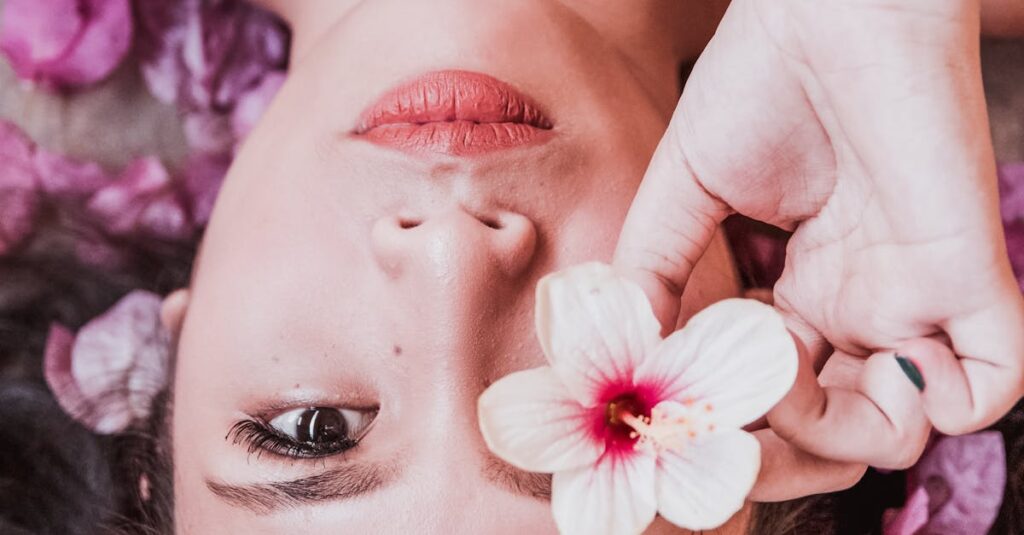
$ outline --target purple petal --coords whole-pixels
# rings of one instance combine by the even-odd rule
[[[160,322],[161,297],[145,291],[134,291],[123,298],[107,312],[86,324],[76,336],[71,358],[71,375],[85,399],[92,408],[88,421],[97,433],[111,433],[121,431],[135,419],[142,418],[148,414],[153,397],[163,389],[167,380],[171,338]]]
[[[1006,463],[1004,443],[1000,433],[991,431],[956,437],[942,437],[937,440],[921,460],[908,474],[910,488],[922,488],[928,491],[931,511],[930,519],[921,533],[950,535],[986,533],[995,520],[1001,505],[1006,481]]]
[[[46,65],[64,55],[83,29],[85,22],[78,8],[78,0],[7,0],[3,10],[0,28],[0,50],[8,59],[16,74],[23,79],[33,81],[44,78]]]
[[[89,200],[88,209],[105,227],[109,233],[120,236],[147,236],[170,240],[184,240],[190,238],[194,229],[186,209],[181,201],[167,170],[156,158],[140,158],[128,167],[117,180],[96,192]]]
[[[151,92],[165,102],[176,102],[188,111],[212,111],[219,114],[230,113],[240,95],[258,84],[267,72],[282,69],[287,62],[288,34],[278,19],[240,0],[218,0],[207,2],[188,0],[177,2],[150,2],[139,0],[136,4],[140,26],[140,56],[144,75]]]
[[[33,144],[15,125],[0,120],[0,256],[8,253],[19,245],[32,233],[41,201],[38,191],[39,178],[32,166]]]
[[[1016,163],[999,166],[999,183],[1001,206],[1001,210],[1004,221],[1024,220],[1024,163]]]
[[[1020,219],[1004,224],[1006,243],[1011,264],[1018,280],[1021,291],[1024,292],[1024,219]]]
[[[5,189],[0,186],[0,256],[5,255],[17,247],[32,234],[39,208],[40,198],[36,191],[29,189]],[[0,181],[18,172],[13,169],[0,169]]]
[[[206,154],[198,153],[192,155],[186,166],[183,177],[184,185],[189,197],[194,225],[198,227],[205,226],[208,222],[218,193],[231,162],[230,156],[219,154]]]
[[[924,488],[918,488],[908,499],[903,508],[899,509],[890,509],[885,512],[883,519],[883,535],[915,535],[927,523],[929,516],[929,497]]]
[[[44,356],[44,377],[55,398],[67,414],[84,425],[91,427],[86,416],[92,412],[87,399],[81,391],[71,372],[72,352],[75,338],[71,331],[58,324],[52,324],[50,329],[46,344]]]
[[[187,69],[182,60],[180,52],[183,47],[187,15],[189,7],[198,0],[165,1],[135,0],[136,22],[138,26],[137,45],[141,70],[151,93],[163,102],[170,104],[177,101],[180,88],[188,75]]]
[[[54,197],[66,199],[79,199],[88,197],[111,181],[111,177],[97,164],[93,162],[82,162],[74,160],[43,150],[38,150],[34,156],[34,164],[38,174],[42,190]]]
[[[0,32],[0,47],[10,60],[20,78],[58,87],[84,86],[106,78],[125,57],[131,43],[132,27],[131,9],[128,0],[11,0],[6,4],[4,22]]]
[[[123,61],[130,47],[132,39],[133,23],[129,0],[79,0],[78,10],[86,15],[84,29],[63,56],[47,65],[45,74],[59,86],[85,86],[99,81],[107,77]]]

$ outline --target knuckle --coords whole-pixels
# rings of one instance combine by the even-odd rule
[[[885,462],[876,464],[880,468],[902,470],[914,466],[920,458],[924,451],[930,434],[930,427],[922,427],[897,433],[895,437],[892,453]]]

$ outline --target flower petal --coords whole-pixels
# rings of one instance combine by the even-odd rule
[[[772,307],[753,300],[729,299],[714,304],[693,317],[684,328],[667,338],[652,357],[637,372],[637,381],[647,381],[663,386],[662,399],[684,402],[699,402],[712,412],[711,420],[719,426],[740,427],[754,421],[765,413],[789,391],[795,379],[798,364],[796,347],[780,316]]]
[[[541,346],[555,371],[576,399],[590,407],[600,398],[604,386],[631,380],[634,371],[657,346],[660,340],[660,326],[642,289],[634,283],[616,274],[610,266],[598,263],[587,263],[545,277],[538,283],[536,305],[536,327]]]
[[[723,430],[707,434],[701,434],[684,449],[678,452],[670,450],[663,451],[658,457],[657,488],[658,510],[662,517],[676,525],[694,531],[716,528],[725,523],[743,507],[746,498],[753,486],[760,468],[760,445],[756,438],[746,432],[738,430]]]
[[[125,296],[110,310],[86,324],[77,335],[71,355],[71,374],[94,413],[87,424],[95,431],[102,434],[118,432],[131,423],[133,418],[143,418],[148,414],[152,400],[166,385],[168,380],[171,337],[159,320],[161,301],[159,296],[139,289]]]
[[[919,487],[907,500],[905,506],[899,509],[887,509],[883,515],[883,524],[882,531],[883,535],[914,535],[927,524],[929,516],[929,496],[923,487]]]
[[[594,465],[554,474],[552,485],[552,507],[556,523],[562,535],[606,535],[639,534],[654,520],[656,512],[655,479],[656,458],[651,455],[609,455],[604,456]]]
[[[511,374],[494,383],[480,397],[478,403],[479,424],[486,443],[495,454],[516,467],[529,471],[551,473],[594,463],[604,451],[604,443],[590,436],[588,414],[579,403],[565,395],[564,388],[550,367],[541,367]]]
[[[987,431],[956,437],[939,437],[917,464],[907,474],[912,487],[922,487],[929,492],[930,516],[924,533],[987,533],[996,521],[1002,503],[1007,476],[1006,451],[1002,435],[996,431]]]

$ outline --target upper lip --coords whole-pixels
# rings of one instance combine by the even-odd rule
[[[485,74],[465,71],[449,70],[428,73],[389,90],[363,112],[354,133],[365,136],[378,143],[412,149],[428,149],[437,152],[461,153],[494,150],[527,143],[553,128],[553,123],[532,99],[510,85]]]

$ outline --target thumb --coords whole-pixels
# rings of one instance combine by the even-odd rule
[[[730,212],[727,206],[704,188],[683,152],[678,136],[680,115],[679,109],[658,146],[626,218],[614,256],[614,265],[643,287],[651,302],[654,310],[666,333],[674,328],[679,311],[680,299],[693,268],[713,239],[719,225]]]

